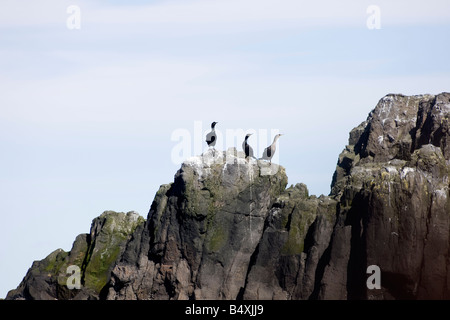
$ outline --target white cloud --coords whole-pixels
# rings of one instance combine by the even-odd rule
[[[163,23],[178,24],[209,25],[213,26],[225,23],[232,28],[232,24],[236,23],[238,28],[243,26],[239,23],[286,23],[293,22],[303,25],[354,25],[367,19],[366,9],[372,2],[349,0],[338,1],[268,0],[202,0],[184,1],[168,1],[154,5],[144,6],[127,6],[104,8],[98,8],[98,14],[91,14],[92,22],[114,23]],[[447,22],[450,15],[450,4],[447,0],[413,1],[395,1],[379,0],[372,3],[380,7],[382,13],[386,18],[388,24],[401,23]]]
[[[29,0],[24,0],[20,1],[14,0],[2,0],[0,3],[0,27],[23,27],[42,26],[57,23],[62,23],[64,27],[67,16],[66,9],[71,3],[67,0],[41,0],[37,1]]]
[[[333,1],[273,0],[190,0],[166,1],[143,6],[123,5],[117,6],[109,5],[103,1],[77,1],[82,13],[82,28],[94,24],[100,24],[112,28],[124,28],[139,25],[147,32],[162,33],[177,31],[183,33],[241,32],[254,30],[293,27],[328,26],[364,26],[368,15],[365,10],[372,4],[379,6],[381,11],[382,27],[401,24],[448,23],[450,16],[450,4],[449,0],[407,1],[396,1],[378,0],[373,2],[352,0]],[[0,5],[0,26],[41,26],[59,24],[64,28],[68,15],[66,10],[72,1],[64,0],[19,1],[13,0],[3,0]]]

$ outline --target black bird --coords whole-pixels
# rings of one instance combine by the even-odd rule
[[[273,142],[271,145],[264,149],[264,151],[261,159],[268,160],[269,160],[271,164],[271,160],[276,150],[276,142],[282,134],[277,134],[274,138]]]
[[[252,134],[250,133],[245,136],[245,139],[242,145],[242,147],[245,153],[245,157],[246,159],[250,157],[254,157],[253,153],[253,149],[252,148],[248,143],[247,141],[248,139]]]
[[[216,133],[215,132],[215,125],[219,122],[212,122],[211,127],[212,130],[206,136],[206,141],[209,147],[214,147],[216,143],[217,137]]]

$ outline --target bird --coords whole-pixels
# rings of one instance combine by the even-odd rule
[[[215,125],[219,122],[212,122],[211,127],[211,132],[209,132],[206,136],[206,141],[209,147],[214,147],[216,143],[217,137],[215,130]]]
[[[276,143],[279,138],[282,134],[277,134],[274,138],[273,142],[271,145],[264,149],[264,151],[261,159],[265,160],[269,160],[269,161],[271,165],[271,160],[276,150]]]
[[[252,134],[250,133],[246,135],[244,141],[242,145],[242,147],[245,153],[245,157],[246,159],[250,157],[254,157],[253,153],[253,149],[252,148],[248,143],[247,141],[248,139]]]

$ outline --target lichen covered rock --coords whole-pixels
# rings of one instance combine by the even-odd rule
[[[161,186],[155,196],[146,220],[133,213],[106,212],[93,221],[90,233],[78,236],[70,252],[56,250],[43,260],[34,262],[21,284],[8,294],[8,299],[322,299],[450,299],[450,133],[449,129],[450,93],[436,95],[405,96],[392,94],[382,98],[366,120],[350,132],[349,142],[339,157],[329,196],[311,196],[304,184],[299,183],[286,189],[287,177],[283,167],[274,163],[244,158],[243,153],[232,148],[224,152],[212,150],[186,160],[176,174],[173,182]],[[377,265],[381,271],[381,289],[367,288],[367,267]],[[67,268],[71,265],[80,266],[82,288],[69,290]]]
[[[70,252],[66,252],[61,249],[56,250],[41,261],[35,261],[22,282],[17,289],[9,291],[6,299],[22,299],[37,300],[60,299],[99,299],[101,291],[109,280],[111,271],[115,261],[123,251],[126,243],[138,225],[144,223],[144,219],[135,212],[122,213],[107,211],[93,220],[90,233],[77,236]],[[80,289],[67,287],[68,280],[73,285],[71,277],[74,272],[67,268],[71,266],[78,268],[80,279]]]
[[[135,237],[136,241],[128,244],[135,255],[126,254],[114,269],[108,299],[189,299],[235,299],[244,287],[251,257],[262,236],[265,222],[273,203],[286,187],[287,179],[284,168],[278,165],[252,159],[245,160],[243,154],[237,153],[235,149],[231,149],[226,152],[210,151],[201,156],[188,159],[182,165],[171,185],[163,185],[157,194],[149,212],[147,224],[140,235]]]
[[[434,96],[430,95],[415,96],[386,95],[369,115],[368,119],[350,133],[349,144],[340,155],[332,186],[332,195],[339,200],[338,220],[330,244],[330,256],[321,281],[319,298],[415,299],[450,299],[450,292],[448,267],[450,259],[449,250],[450,210],[449,180],[450,170],[450,136],[448,131],[450,111],[450,94],[445,93]],[[366,268],[370,265],[380,266],[382,290],[368,290],[365,283],[367,277]],[[336,281],[338,275],[346,275],[341,281]]]

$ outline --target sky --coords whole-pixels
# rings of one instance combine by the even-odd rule
[[[249,140],[258,155],[271,142],[274,133],[284,133],[278,143],[278,162],[285,167],[290,184],[305,183],[312,195],[328,194],[338,156],[347,143],[349,131],[361,123],[382,97],[389,93],[416,94],[436,94],[450,90],[449,36],[450,32],[450,2],[446,0],[411,1],[357,0],[330,1],[268,0],[193,0],[155,1],[1,0],[0,6],[0,298],[17,287],[34,260],[41,260],[58,247],[68,251],[77,235],[89,232],[91,221],[105,210],[135,211],[146,217],[155,193],[161,184],[170,183],[180,166],[180,159],[198,154],[206,148],[204,137],[212,121],[219,121],[216,127],[222,136],[218,145],[224,150],[230,146],[240,149],[244,132],[256,132]],[[227,138],[230,132],[240,133],[236,138]],[[182,153],[173,152],[182,145]]]

